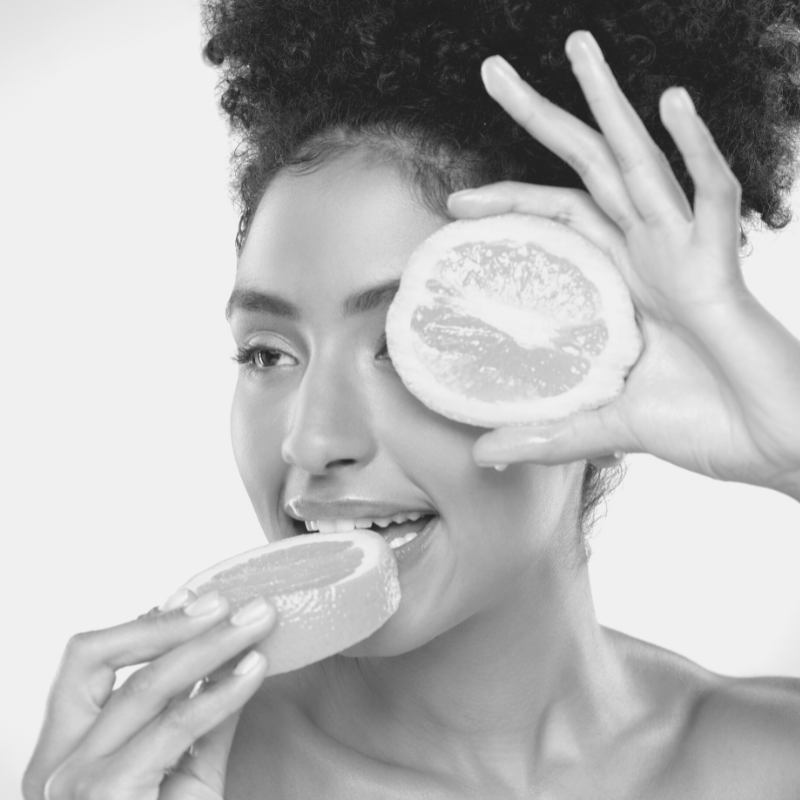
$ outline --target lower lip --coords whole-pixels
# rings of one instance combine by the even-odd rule
[[[438,515],[431,518],[414,539],[397,548],[392,551],[398,563],[399,572],[402,572],[408,569],[418,561],[430,546],[433,537],[433,533],[439,526],[440,517]]]

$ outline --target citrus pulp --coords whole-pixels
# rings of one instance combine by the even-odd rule
[[[382,536],[370,530],[358,529],[344,533],[296,535],[240,554],[214,565],[183,585],[198,595],[215,589],[228,599],[233,610],[263,595],[277,608],[278,623],[268,637],[254,648],[267,655],[269,676],[300,668],[346,649],[375,632],[395,613],[401,601],[397,564],[391,549]]]
[[[478,219],[454,221],[435,232],[413,252],[387,316],[386,332],[389,352],[398,373],[409,390],[431,409],[454,420],[487,427],[552,421],[605,404],[621,393],[625,378],[643,348],[629,292],[614,263],[596,245],[566,225],[537,216],[511,213]]]

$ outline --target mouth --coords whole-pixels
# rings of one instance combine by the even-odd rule
[[[369,529],[381,535],[394,551],[414,540],[418,535],[437,515],[428,511],[397,514],[391,518],[370,519],[366,518],[352,520],[329,520],[307,521],[290,518],[296,535],[306,535],[318,532],[327,533],[342,532],[354,529]]]

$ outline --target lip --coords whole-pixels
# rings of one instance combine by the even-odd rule
[[[350,498],[327,501],[317,501],[305,498],[293,498],[284,505],[285,513],[296,520],[307,521],[329,520],[338,519],[381,518],[390,517],[401,513],[420,512],[439,515],[437,511],[422,504],[416,505],[409,503],[388,502],[386,501]]]
[[[441,519],[438,515],[431,518],[416,537],[406,544],[401,546],[393,551],[401,575],[409,570],[422,556],[428,549],[434,536],[434,532],[440,529],[441,523]]]

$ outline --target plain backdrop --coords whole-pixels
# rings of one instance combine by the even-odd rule
[[[0,435],[3,627],[0,798],[18,797],[21,772],[33,746],[49,685],[63,647],[72,632],[116,624],[149,610],[192,574],[224,557],[264,542],[235,468],[229,441],[228,412],[236,371],[223,309],[234,278],[236,218],[228,191],[228,142],[214,99],[215,73],[202,63],[197,0],[69,0],[4,0],[0,9],[0,336],[2,381]],[[626,483],[613,499],[596,537],[591,565],[600,621],[675,650],[714,670],[734,675],[773,674],[800,676],[800,509],[795,501],[769,491],[702,478],[644,456],[632,456]],[[762,302],[794,332],[800,335],[800,221],[786,231],[754,235],[754,254],[743,262],[748,282]]]

